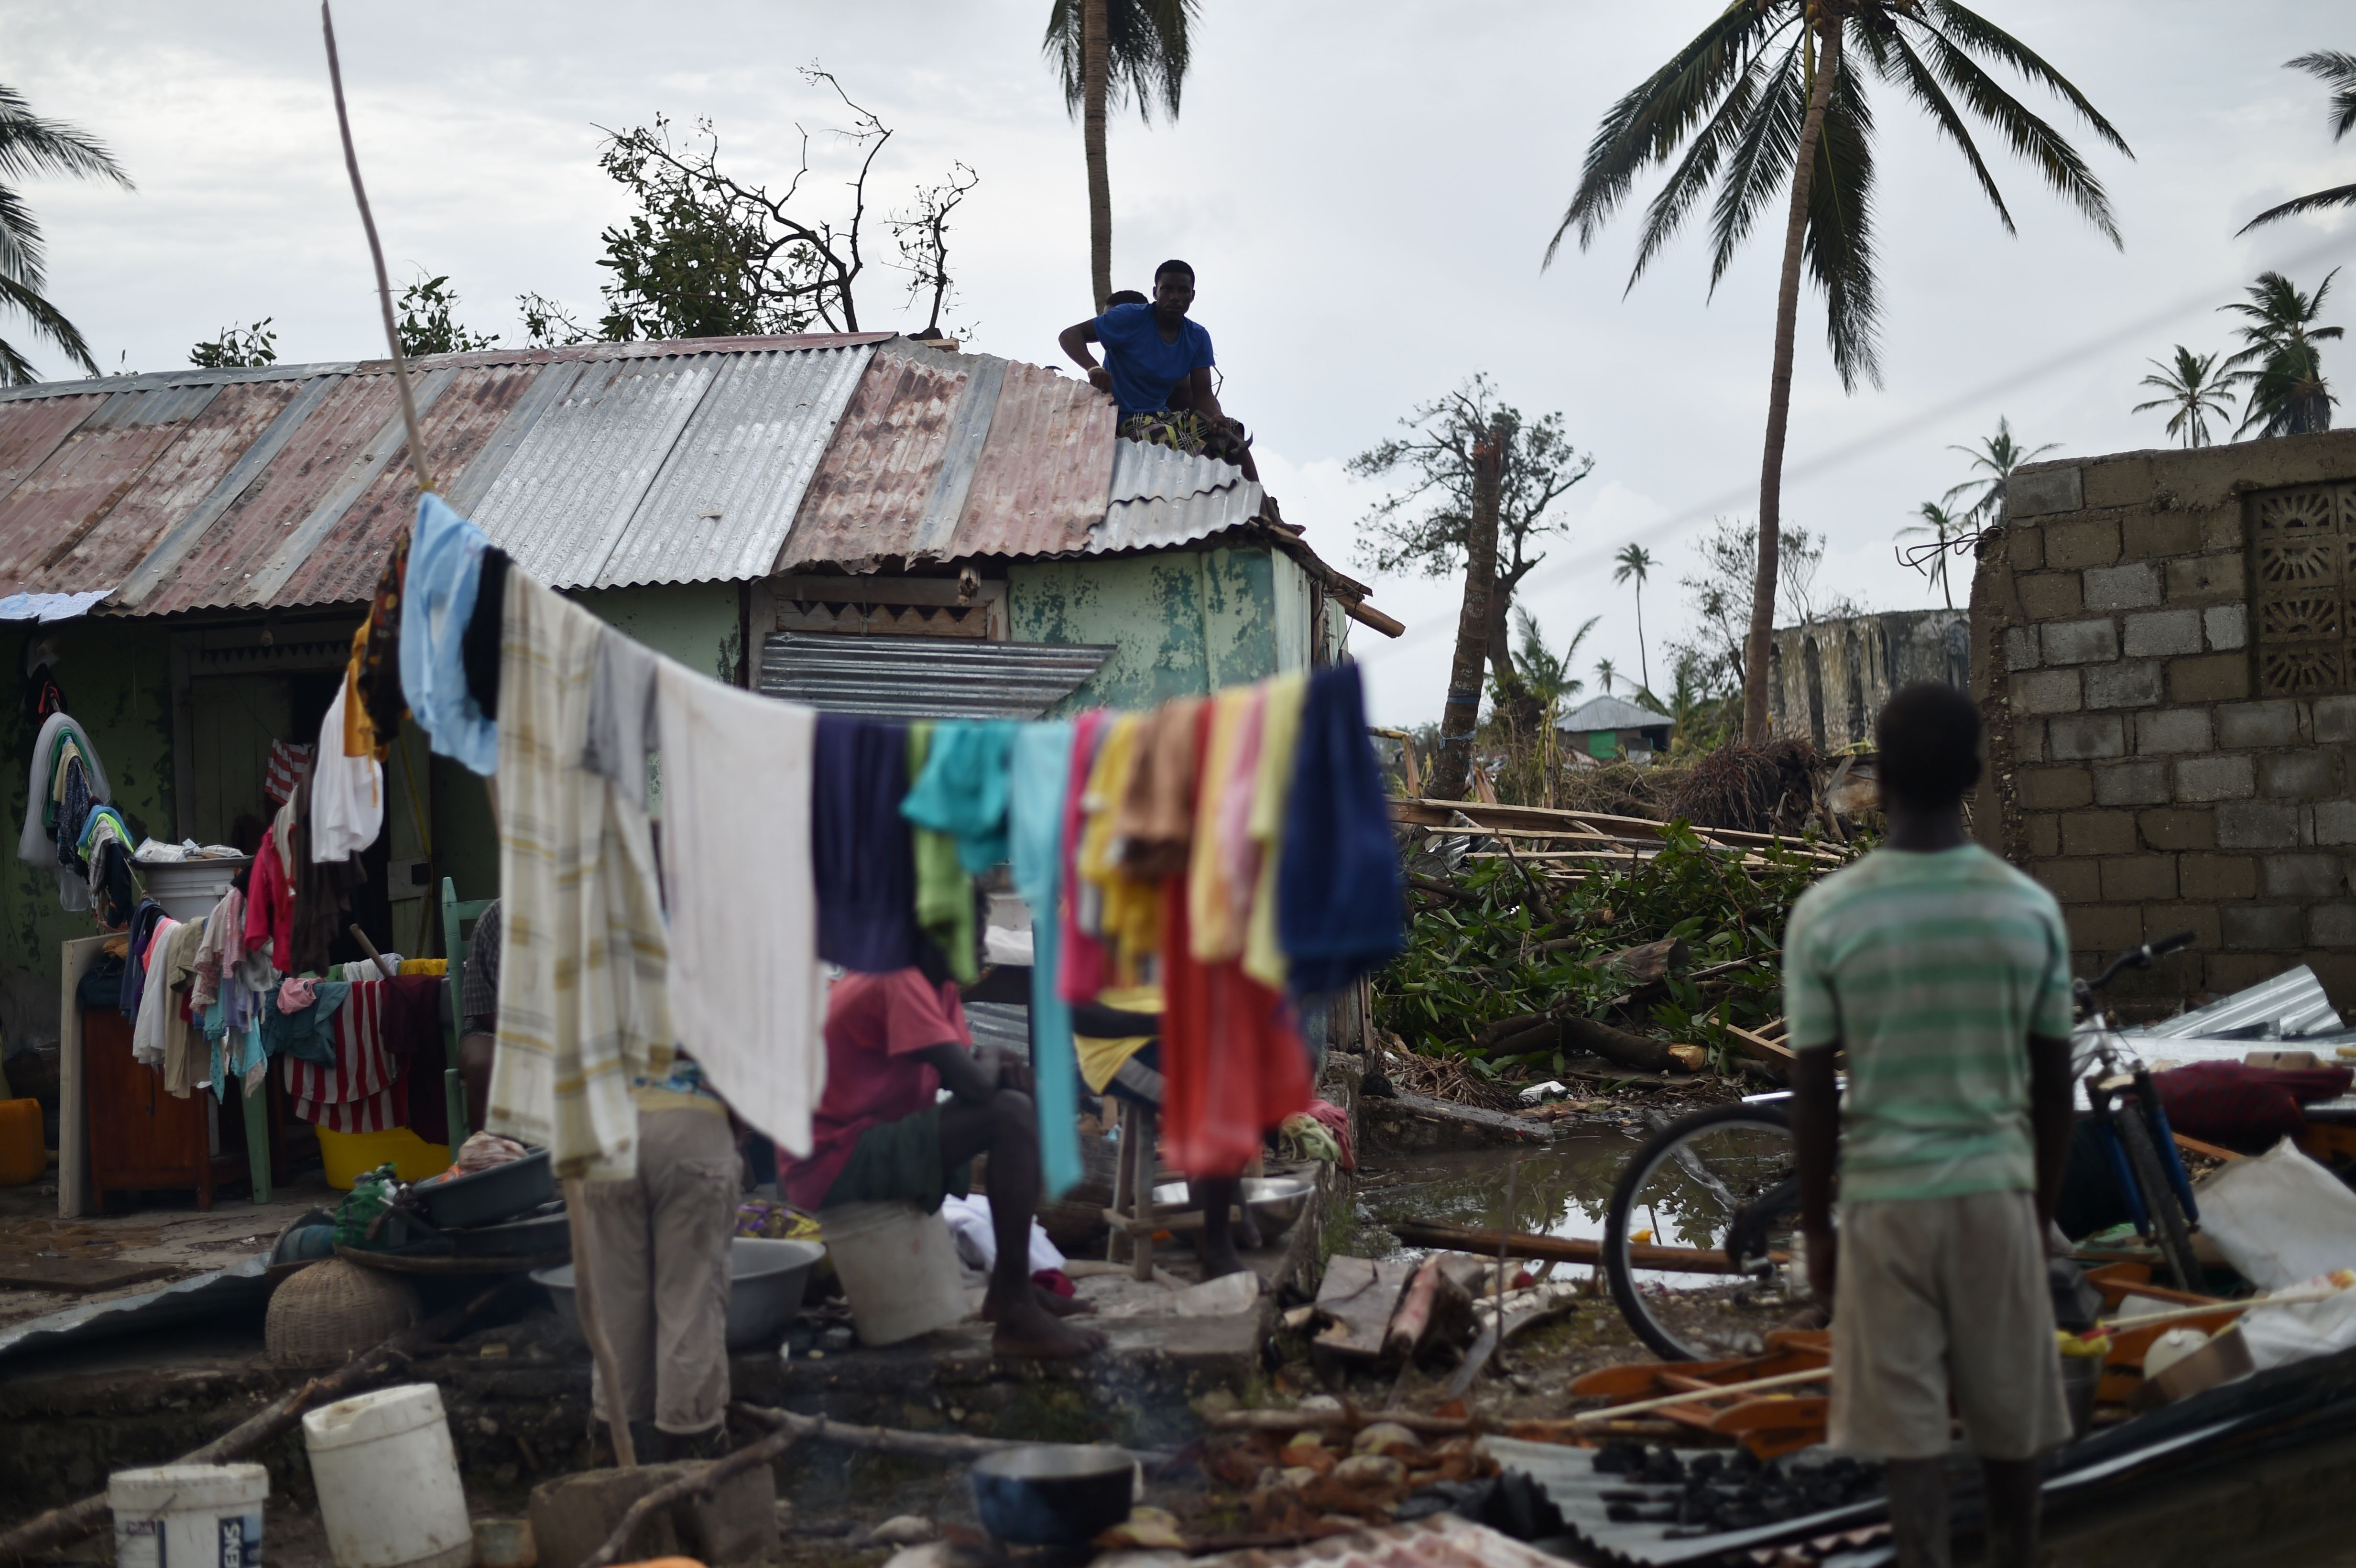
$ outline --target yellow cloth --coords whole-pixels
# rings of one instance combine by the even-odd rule
[[[1121,1065],[1157,1036],[1150,1035],[1113,1038],[1099,1038],[1075,1034],[1075,1049],[1079,1072],[1092,1093],[1102,1094]],[[1162,988],[1157,985],[1108,987],[1097,999],[1106,1007],[1131,1012],[1159,1014],[1163,1007]]]
[[[421,975],[437,976],[446,976],[448,960],[444,958],[421,959],[404,959],[399,966],[398,974],[402,976]]]
[[[1099,934],[1110,950],[1117,976],[1133,981],[1139,958],[1158,951],[1160,940],[1160,890],[1154,883],[1133,881],[1119,869],[1120,848],[1115,830],[1116,818],[1128,790],[1137,759],[1137,744],[1142,726],[1140,715],[1123,713],[1113,720],[1093,765],[1081,802],[1087,819],[1078,859],[1078,875],[1096,891],[1100,901]]]
[[[350,655],[345,673],[345,696],[342,742],[343,754],[348,757],[369,756],[381,763],[389,751],[389,744],[379,737],[357,686],[363,653],[369,632],[369,622],[365,620],[353,637]]]
[[[1223,800],[1235,782],[1231,777],[1246,721],[1259,694],[1252,687],[1238,687],[1220,691],[1213,697],[1209,741],[1198,777],[1187,883],[1190,944],[1193,958],[1207,964],[1238,957],[1243,949],[1246,933],[1225,873],[1225,857],[1218,827]]]
[[[1258,885],[1249,919],[1243,959],[1245,973],[1271,988],[1283,989],[1290,969],[1278,939],[1276,924],[1276,882],[1285,812],[1293,780],[1294,762],[1308,681],[1306,672],[1273,677],[1267,684],[1258,787],[1250,819],[1250,835],[1261,847]]]

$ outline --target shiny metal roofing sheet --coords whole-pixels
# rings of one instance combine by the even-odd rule
[[[764,639],[756,681],[759,691],[828,711],[905,720],[960,717],[1035,719],[1046,713],[1094,674],[1113,651],[1111,645],[1019,644],[894,635],[863,636],[784,632]]]
[[[857,346],[806,351],[738,355],[719,361],[709,385],[616,547],[593,577],[597,585],[755,579],[767,575],[874,349]]]
[[[1237,467],[1214,459],[1131,440],[1115,441],[1110,501],[1101,524],[1091,532],[1085,548],[1089,554],[1186,545],[1258,519],[1264,508],[1265,493],[1260,484],[1245,478]]]
[[[2142,1030],[2124,1031],[2151,1038],[2222,1037],[2237,1031],[2264,1028],[2281,1039],[2336,1031],[2344,1027],[2314,971],[2301,964],[2269,980],[2237,992]]]

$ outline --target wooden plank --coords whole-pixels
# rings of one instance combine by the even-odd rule
[[[1314,1339],[1315,1346],[1338,1354],[1372,1360],[1381,1355],[1385,1335],[1402,1292],[1417,1266],[1411,1260],[1393,1259],[1376,1261],[1341,1254],[1329,1261],[1316,1303],[1319,1314],[1330,1319],[1330,1326]]]
[[[1428,1221],[1400,1221],[1390,1226],[1392,1232],[1408,1245],[1449,1248],[1493,1257],[1502,1249],[1510,1256],[1593,1264],[1601,1262],[1602,1243],[1599,1240],[1525,1233],[1504,1236],[1498,1231]],[[1721,1251],[1631,1243],[1630,1261],[1636,1268],[1671,1272],[1723,1275],[1735,1272]],[[1783,1254],[1772,1254],[1778,1263],[1786,1261]]]
[[[2170,1132],[2179,1150],[2204,1157],[2228,1162],[2244,1159],[2245,1156],[2238,1152],[2178,1133]]]

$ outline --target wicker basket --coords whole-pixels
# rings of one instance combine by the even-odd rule
[[[265,1347],[273,1362],[289,1366],[338,1365],[419,1321],[421,1308],[415,1286],[401,1276],[328,1258],[304,1268],[282,1284],[271,1296],[265,1322]]]

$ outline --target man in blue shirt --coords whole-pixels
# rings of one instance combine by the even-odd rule
[[[1258,480],[1244,427],[1225,416],[1212,388],[1210,371],[1215,362],[1209,333],[1186,315],[1194,297],[1194,276],[1190,264],[1173,259],[1157,269],[1151,304],[1113,304],[1101,315],[1064,330],[1058,340],[1065,352],[1087,372],[1091,384],[1113,396],[1119,408],[1121,435],[1212,456],[1241,467],[1248,478]],[[1105,349],[1105,363],[1099,364],[1087,347],[1094,342]]]

